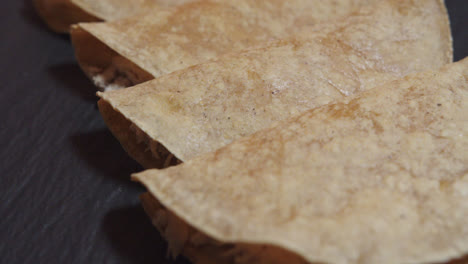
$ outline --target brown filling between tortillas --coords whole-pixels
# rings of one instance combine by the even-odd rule
[[[75,49],[76,57],[82,69],[94,83],[100,89],[104,91],[121,89],[132,86],[154,79],[153,75],[150,74],[132,62],[105,45],[99,40],[78,26],[72,27],[72,39]]]
[[[174,258],[181,254],[187,257],[195,264],[249,264],[253,263],[260,264],[278,264],[282,263],[299,264],[306,264],[307,262],[300,257],[288,251],[275,246],[263,245],[224,243],[215,240],[207,236],[191,226],[165,208],[150,193],[144,193],[140,198],[146,212],[150,217],[153,224],[168,243],[168,254]]]
[[[124,117],[121,113],[117,111],[107,102],[101,99],[98,103],[99,108],[102,116],[109,129],[120,142],[128,154],[145,168],[164,168],[182,163],[181,161],[171,153],[161,144],[153,139],[129,120]]]

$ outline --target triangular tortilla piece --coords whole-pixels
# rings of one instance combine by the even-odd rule
[[[82,22],[108,21],[122,18],[136,14],[143,10],[155,8],[159,6],[173,6],[195,0],[34,0],[35,5],[38,12],[52,30],[62,33],[68,33],[71,25]]]
[[[292,115],[343,97],[359,93],[387,81],[397,79],[410,73],[443,66],[452,60],[451,38],[447,15],[444,6],[437,0],[418,1],[383,1],[377,9],[367,8],[357,15],[344,19],[338,23],[318,26],[304,38],[274,42],[265,47],[224,56],[216,60],[188,68],[132,88],[101,93],[100,109],[106,123],[130,155],[147,168],[170,164],[170,160],[156,164],[152,155],[159,157],[172,152],[179,160],[186,161],[200,154],[211,152],[241,137],[270,126],[273,122],[282,120]]]
[[[203,249],[206,245],[194,243],[199,232],[208,238],[206,247],[216,247],[220,252],[225,249],[225,243],[241,243],[236,255],[250,260],[244,263],[264,263],[247,246],[244,251],[243,243],[257,245],[271,245],[289,250],[311,263],[375,263],[384,264],[407,263],[443,263],[468,254],[468,78],[468,58],[461,62],[445,66],[439,71],[431,71],[412,75],[366,92],[353,99],[323,106],[291,118],[275,126],[239,140],[215,152],[194,159],[181,165],[163,170],[150,170],[134,175],[134,179],[143,183],[151,194],[143,197],[147,211],[153,216],[153,222],[163,229],[174,253],[193,247]],[[166,209],[158,213],[161,208],[150,198],[156,198]]]
[[[229,52],[238,51],[260,43],[297,34],[306,27],[310,27],[318,22],[342,17],[372,3],[379,3],[383,0],[342,0],[334,1],[312,0],[269,0],[265,1],[249,0],[228,1],[224,0],[188,3],[172,9],[152,9],[144,14],[109,23],[84,23],[73,28],[71,33],[77,59],[82,69],[95,83],[100,89],[112,89],[129,87],[140,83],[146,79],[134,78],[135,73],[145,72],[157,78],[168,73],[207,61]],[[114,53],[114,56],[105,58],[99,54]]]

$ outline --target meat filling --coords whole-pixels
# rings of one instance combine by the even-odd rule
[[[174,258],[181,254],[187,257],[195,264],[249,264],[253,263],[260,264],[278,264],[282,263],[301,264],[307,263],[306,261],[294,254],[277,247],[265,245],[222,243],[211,238],[187,224],[181,219],[165,208],[150,193],[146,193],[141,196],[142,203],[145,210],[150,217],[153,224],[168,243],[168,255]]]
[[[120,56],[116,56],[112,58],[111,63],[105,68],[99,68],[95,66],[88,66],[87,70],[93,81],[96,86],[105,91],[121,89],[137,85],[148,80],[148,74],[140,70],[126,59]]]
[[[98,103],[99,108],[103,118],[108,127],[129,155],[147,169],[154,168],[160,169],[179,164],[181,161],[170,152],[161,144],[156,140],[151,137],[132,122],[115,109],[107,102],[101,99]]]
[[[78,25],[71,28],[71,34],[72,40],[75,50],[77,60],[83,70],[99,89],[105,91],[126,88],[132,86],[154,79],[153,75],[147,72],[130,60],[124,57]]]
[[[160,161],[164,160],[163,167],[164,168],[177,165],[183,162],[178,159],[171,153],[161,144],[153,139],[142,130],[132,123],[130,126],[130,130],[135,134],[136,138],[138,144],[144,144],[146,147],[145,152],[151,152],[151,154],[155,160]]]

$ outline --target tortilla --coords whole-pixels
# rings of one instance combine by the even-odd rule
[[[442,263],[468,255],[468,114],[468,59],[444,67],[439,71],[430,71],[409,76],[363,93],[356,97],[313,109],[280,123],[276,126],[241,139],[215,152],[196,158],[181,165],[163,170],[150,170],[134,175],[134,179],[143,183],[151,194],[143,197],[147,211],[153,216],[153,222],[161,227],[173,253],[189,251],[189,256],[197,248],[202,254],[206,248],[216,249],[214,256],[226,256],[220,263],[291,263],[263,261],[262,249],[276,251],[269,246],[283,249],[296,254],[309,263],[375,263],[384,264],[407,263]],[[234,248],[236,253],[232,256],[225,250]],[[306,263],[299,258],[292,263]],[[258,252],[246,245],[254,245]],[[158,208],[157,201],[163,205]]]
[[[195,0],[34,0],[38,14],[42,17],[52,30],[61,33],[68,33],[71,25],[82,22],[108,21],[122,18],[136,14],[143,10],[155,8],[159,6],[172,6]]]
[[[443,4],[437,0],[407,1],[382,1],[377,8],[365,8],[360,13],[332,24],[318,26],[305,37],[273,42],[264,47],[222,56],[217,60],[194,66],[162,77],[135,87],[98,94],[102,99],[99,103],[101,114],[110,129],[130,155],[147,168],[158,168],[188,160],[201,154],[211,152],[239,138],[268,127],[290,116],[344,97],[360,93],[384,82],[400,78],[410,73],[439,67],[452,61],[451,38],[447,15]]]
[[[133,86],[148,80],[140,77],[149,75],[151,79],[210,60],[229,52],[239,51],[267,41],[299,34],[309,34],[305,29],[321,21],[335,19],[347,15],[371,3],[379,3],[383,0],[345,0],[333,1],[311,0],[270,0],[266,1],[248,0],[233,1],[219,0],[188,3],[171,9],[151,9],[144,14],[109,23],[83,23],[73,28],[71,33],[77,59],[82,69],[100,89],[115,89]],[[112,54],[112,56],[104,56],[99,54]]]

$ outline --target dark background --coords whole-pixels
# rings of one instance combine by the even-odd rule
[[[143,169],[127,156],[118,143],[107,130],[96,108],[95,88],[85,77],[75,62],[72,48],[67,37],[54,34],[48,31],[35,13],[30,0],[3,0],[0,6],[0,222],[0,263],[170,263],[187,264],[183,259],[173,262],[165,258],[166,246],[140,206],[137,196],[145,190],[137,184],[129,181],[129,174]],[[446,0],[451,19],[456,61],[468,56],[468,0]]]

